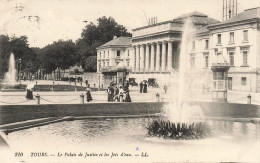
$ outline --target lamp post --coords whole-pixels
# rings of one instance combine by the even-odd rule
[[[22,59],[20,57],[19,59],[19,83],[21,86],[21,63]]]
[[[100,92],[100,77],[101,71],[100,73],[101,63],[99,63],[99,85],[98,89]]]

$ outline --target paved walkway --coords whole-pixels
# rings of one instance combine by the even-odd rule
[[[40,104],[76,104],[81,102],[80,95],[86,92],[82,91],[73,92],[33,92],[34,96],[35,95],[39,94],[41,98]],[[133,86],[135,87],[130,87],[130,95],[133,102],[153,102],[157,101],[156,94],[159,93],[162,101],[166,101],[170,100],[168,95],[164,93],[163,88],[156,88],[148,87],[148,93],[144,94],[145,93],[139,93],[139,87]],[[27,101],[25,98],[26,92],[0,92],[0,105],[25,105],[32,104],[32,105],[37,103],[36,99]],[[191,97],[187,96],[185,100],[200,101],[212,101],[212,92],[204,92],[204,93],[200,90],[192,90]],[[249,93],[248,92],[238,92],[228,91],[228,102],[233,103],[247,103],[247,97]],[[90,103],[107,103],[107,96],[106,91],[93,91],[92,94],[93,101]],[[250,93],[252,97],[252,104],[260,105],[260,93]],[[53,81],[47,80],[37,80],[37,84],[42,85],[47,85],[45,84],[51,85]],[[59,81],[55,81],[55,84],[69,85],[69,82]],[[22,84],[29,84],[31,81],[25,81],[27,82],[22,81]],[[80,85],[80,83],[77,84]]]

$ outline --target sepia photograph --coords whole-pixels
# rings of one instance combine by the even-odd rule
[[[0,0],[0,163],[68,163],[107,162],[111,163],[138,162],[260,162],[260,0]]]

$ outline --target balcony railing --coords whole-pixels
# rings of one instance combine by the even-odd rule
[[[159,69],[155,67],[151,68],[151,66],[149,69],[145,68],[135,68],[134,67],[133,72],[170,72],[173,70],[168,70],[168,68],[167,67],[163,68],[160,67]]]

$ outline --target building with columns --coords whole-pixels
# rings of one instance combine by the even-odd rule
[[[189,17],[192,21],[196,29],[196,33],[190,48],[188,61],[191,75],[195,77],[191,87],[200,90],[203,86],[212,88],[213,84],[213,77],[211,69],[211,65],[214,61],[216,55],[222,53],[231,66],[228,77],[228,90],[232,91],[255,92],[260,92],[260,8],[254,8],[246,10],[239,14],[233,15],[227,20],[220,22],[196,11],[192,13],[180,16],[172,20],[150,24],[147,26],[133,29],[132,38],[127,38],[130,40],[118,45],[114,46],[114,49],[122,49],[124,56],[121,60],[131,70],[127,78],[135,79],[138,84],[142,80],[155,79],[157,83],[161,86],[168,83],[171,74],[178,71],[181,39],[182,35],[182,30],[185,20]],[[101,57],[109,47],[103,45],[97,49],[98,51],[98,62],[101,66],[101,72],[103,67],[107,65]],[[115,59],[110,63],[117,62],[117,57],[111,57]],[[108,65],[113,67],[112,63]],[[113,55],[116,55],[115,50]]]
[[[131,78],[135,78],[138,80],[142,80],[155,79],[157,83],[161,86],[169,83],[170,74],[178,71],[179,63],[180,48],[182,33],[182,28],[187,18],[191,19],[196,27],[196,28],[200,28],[212,24],[219,22],[214,19],[210,18],[206,15],[195,11],[191,13],[180,16],[172,20],[161,22],[138,28],[131,30],[133,31],[132,42],[133,53],[131,62],[132,72],[130,76]]]
[[[111,41],[97,48],[97,54],[98,58],[97,67],[100,68],[98,71],[99,72],[107,68],[111,68],[115,66],[118,58],[114,57],[119,49],[124,54],[120,57],[120,61],[125,62],[125,65],[131,69],[131,73],[129,74],[127,78],[135,79],[135,81],[139,83],[140,81],[145,80],[154,79],[160,87],[165,84],[168,84],[169,80],[170,74],[178,70],[179,62],[180,47],[182,32],[182,28],[184,24],[186,18],[191,18],[197,28],[200,28],[211,24],[218,23],[218,21],[214,19],[210,18],[206,15],[195,11],[189,14],[183,15],[171,20],[157,23],[153,23],[143,27],[133,29],[132,38],[126,38],[130,41],[122,41],[126,39],[125,37],[121,37]],[[108,56],[109,51],[111,55]]]

